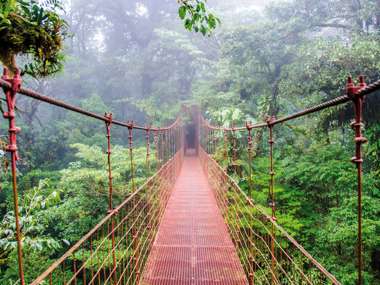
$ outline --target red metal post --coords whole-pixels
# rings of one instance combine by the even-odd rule
[[[156,168],[158,171],[159,167],[159,135],[157,129],[154,133],[154,137],[155,153],[156,162],[157,166]]]
[[[107,141],[107,156],[108,168],[109,190],[109,202],[108,209],[109,213],[113,211],[114,210],[113,205],[113,179],[112,175],[111,156],[112,153],[111,148],[111,132],[112,118],[112,113],[107,113],[106,112],[105,117],[107,119],[106,123]],[[115,283],[116,279],[116,270],[117,266],[116,262],[115,243],[115,226],[114,215],[111,222],[111,226],[112,250],[113,266],[112,273],[114,281]],[[85,268],[84,271],[85,273]]]
[[[167,134],[168,145],[167,148],[167,159],[165,160],[169,160],[171,156],[171,134],[172,130],[171,129],[166,132]]]
[[[355,132],[355,157],[352,158],[352,162],[356,164],[357,170],[357,191],[358,203],[357,207],[358,217],[358,226],[357,255],[358,277],[358,284],[361,285],[363,284],[363,269],[364,265],[363,258],[362,226],[362,194],[363,188],[362,184],[363,176],[363,168],[362,145],[368,141],[362,134],[362,119],[364,98],[358,92],[366,87],[365,81],[363,76],[360,76],[360,83],[358,86],[354,85],[351,77],[348,78],[347,87],[347,94],[352,100],[354,104],[355,119],[351,125]]]
[[[249,169],[248,173],[249,177],[248,179],[249,187],[249,199],[253,199],[253,195],[252,174],[252,149],[253,145],[252,134],[252,123],[250,122],[246,122],[246,126],[248,133],[247,139],[248,143],[248,159]],[[249,263],[250,272],[248,277],[249,285],[254,285],[255,263],[255,251],[253,248],[253,253],[250,252]],[[252,242],[253,238],[253,229],[251,229],[249,233],[249,238]]]
[[[131,178],[132,186],[132,190],[134,193],[135,189],[135,182],[134,175],[135,173],[134,169],[133,152],[133,122],[129,122],[128,125],[129,137],[128,135],[129,143],[130,163]]]
[[[233,148],[232,158],[232,162],[235,173],[236,175],[238,171],[236,160],[237,162],[237,150],[238,152],[237,145],[236,130],[233,124],[232,127],[232,136],[233,144],[232,148]]]
[[[216,154],[218,143],[218,136],[216,131],[214,129],[213,132],[213,140],[214,146],[213,153]]]
[[[106,124],[106,128],[107,136],[106,134],[107,140],[107,155],[108,169],[109,189],[109,205],[108,210],[111,211],[113,210],[113,179],[112,175],[111,156],[111,152],[112,154],[111,147],[111,133],[112,117],[112,113],[107,113],[106,112],[105,117],[107,120],[105,124]]]
[[[17,246],[18,262],[19,273],[20,281],[21,285],[25,285],[25,280],[23,266],[22,239],[20,223],[19,218],[18,195],[17,184],[17,160],[19,159],[17,145],[17,134],[21,130],[16,126],[15,117],[16,95],[20,88],[22,80],[20,74],[19,69],[11,80],[8,75],[8,71],[5,67],[2,79],[10,83],[11,83],[12,89],[4,89],[5,94],[6,98],[7,106],[8,111],[3,114],[4,118],[8,119],[9,123],[9,143],[7,147],[7,151],[11,154],[11,165],[12,179],[14,207]]]
[[[212,155],[213,149],[213,139],[212,141],[213,137],[212,130],[208,128],[208,133],[209,149],[209,154]]]
[[[173,138],[173,154],[175,155],[177,151],[178,139],[178,128],[176,128],[174,129]]]
[[[173,156],[174,152],[174,140],[173,133],[173,129],[171,129],[170,132],[170,155],[169,159]]]
[[[212,129],[209,129],[209,134],[210,150],[210,154],[212,157],[212,155],[214,151],[214,133]]]
[[[269,206],[270,206],[272,210],[271,217],[273,221],[276,221],[276,206],[275,202],[274,179],[275,174],[274,169],[274,164],[273,153],[274,143],[273,132],[274,122],[277,118],[273,117],[268,117],[267,122],[268,127],[269,131],[269,154],[270,166],[270,170],[269,175],[270,173],[269,190],[270,202]],[[272,262],[271,266],[272,272],[272,284],[275,284],[276,280],[276,267],[275,244],[275,230],[274,225],[272,222],[271,241],[271,250]]]
[[[133,235],[133,241],[132,243],[133,251],[134,271],[135,271],[134,274],[135,280],[134,278],[133,284],[139,284],[139,262],[139,243],[138,236],[138,232],[135,228]]]
[[[165,163],[167,162],[170,155],[170,130],[165,130],[164,135],[165,133],[165,144],[164,153]]]
[[[223,130],[224,146],[224,159],[227,160],[228,158],[228,137],[227,130]]]
[[[247,121],[246,126],[248,133],[248,138],[247,136],[248,144],[248,155],[249,171],[248,176],[249,174],[249,181],[248,179],[249,185],[249,197],[252,198],[253,198],[253,194],[252,177],[252,150],[253,145],[252,134],[252,123]]]
[[[203,128],[202,137],[204,148],[204,149],[206,152],[207,154],[208,152],[208,148],[207,133],[207,127],[206,123],[204,123]]]
[[[208,150],[208,154],[211,154],[212,153],[212,149],[211,151],[212,147],[211,135],[211,131],[208,127],[207,129],[207,136]]]
[[[254,285],[254,274],[253,273],[249,273],[248,280],[249,278],[248,282],[249,280],[249,285]]]
[[[159,151],[160,162],[160,166],[164,165],[165,163],[165,144],[165,131],[161,131],[159,135],[160,140],[159,141],[159,147],[160,153]]]
[[[114,281],[114,284],[116,284],[117,276],[117,271],[116,273],[117,267],[116,253],[116,249],[115,230],[115,223],[116,215],[113,215],[111,219],[111,237],[112,247],[112,251],[113,267],[111,273],[112,271],[112,277]],[[85,282],[84,284],[86,284]]]
[[[211,137],[212,143],[212,148],[211,150],[212,154],[215,154],[216,148],[216,142],[215,131],[213,130],[211,130],[211,134],[212,138]]]
[[[212,155],[212,131],[209,127],[208,129],[208,142],[209,154]]]
[[[146,134],[146,150],[147,148],[146,157],[146,161],[147,171],[150,172],[150,127],[147,127]]]

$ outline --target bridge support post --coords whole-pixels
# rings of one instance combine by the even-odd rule
[[[238,150],[236,134],[236,130],[233,122],[232,127],[232,152],[233,150],[232,157],[232,163],[235,174],[238,175],[238,167],[237,163],[238,155]]]
[[[225,161],[227,161],[228,157],[228,134],[226,130],[223,130],[223,156]]]
[[[150,136],[151,131],[149,126],[148,125],[146,132],[146,166],[148,174],[149,176],[150,170],[150,144],[151,134]]]
[[[254,280],[255,268],[254,270],[255,264],[255,258],[252,256],[250,256],[249,260],[250,264],[250,268],[251,272],[249,274],[248,279],[249,285],[254,285]]]
[[[133,151],[133,129],[134,127],[133,122],[129,122],[128,125],[128,129],[129,133],[128,138],[129,142],[129,146],[130,164],[131,179],[132,187],[132,191],[133,193],[136,189],[135,184],[135,176],[134,178],[135,172],[134,166]]]
[[[248,169],[249,180],[248,178],[249,188],[249,198],[253,199],[253,194],[252,175],[252,160],[253,154],[252,152],[253,148],[252,131],[253,127],[251,122],[246,122],[246,126],[248,133],[248,138],[247,136],[248,144],[248,162],[249,166]]]
[[[252,168],[253,150],[252,129],[253,129],[252,124],[252,122],[246,122],[246,126],[248,133],[247,137],[248,147],[248,163],[249,165],[248,170],[249,180],[248,178],[249,190],[249,199],[253,199],[253,191],[252,174],[253,170]],[[250,265],[250,272],[248,277],[249,285],[254,285],[255,263],[256,256],[255,249],[253,249],[252,256],[251,255],[249,259]],[[252,234],[254,230],[252,227],[250,230],[250,240],[253,241],[253,234]]]
[[[248,279],[249,285],[254,285],[254,275],[255,274],[251,273],[249,275],[249,281]]]
[[[105,114],[106,122],[105,121],[106,126],[107,150],[107,157],[108,169],[109,195],[108,199],[109,201],[108,210],[111,211],[113,210],[113,179],[112,175],[111,156],[112,153],[111,148],[111,133],[112,117],[112,113],[107,113]]]
[[[11,84],[11,89],[4,89],[7,105],[7,112],[3,113],[4,118],[9,120],[9,125],[9,143],[6,150],[11,154],[11,163],[12,183],[13,193],[14,209],[16,232],[18,262],[19,276],[21,285],[25,285],[25,281],[23,265],[22,238],[19,216],[18,194],[17,185],[17,162],[19,158],[18,154],[17,141],[17,134],[21,130],[16,126],[15,117],[16,95],[20,88],[22,82],[19,69],[17,70],[15,75],[11,80],[8,75],[8,71],[5,67],[2,79]]]
[[[274,147],[274,143],[273,132],[274,122],[276,119],[273,115],[272,117],[268,117],[267,122],[268,127],[269,131],[269,155],[270,167],[269,175],[270,173],[269,190],[269,198],[270,200],[269,205],[272,211],[271,216],[272,221],[275,222],[276,220],[276,206],[275,202],[274,179],[275,175],[274,168],[274,161],[273,157]],[[276,236],[274,224],[272,222],[271,235],[271,260],[272,282],[270,283],[275,284],[276,282],[276,265],[277,259],[276,261],[275,244],[275,234]]]
[[[109,189],[108,206],[108,212],[111,213],[114,211],[113,204],[113,180],[112,173],[111,156],[112,152],[111,147],[111,132],[112,118],[112,113],[106,113],[105,116],[106,120],[105,122],[106,126],[107,150],[108,177],[109,181],[109,186],[108,184]],[[115,216],[112,216],[111,221],[111,227],[110,232],[111,230],[112,253],[113,266],[112,271],[112,278],[115,285],[117,281],[117,274],[116,269],[117,271],[116,253],[115,231]]]
[[[139,246],[138,231],[135,229],[133,233],[133,243],[132,241],[133,247],[133,258],[134,264],[132,268],[132,272],[133,272],[135,277],[133,283],[134,284],[139,284],[140,278],[139,258]]]
[[[358,92],[362,89],[366,87],[365,81],[363,76],[359,77],[360,84],[356,86],[353,82],[351,77],[348,78],[347,87],[347,95],[352,99],[354,106],[354,112],[355,118],[351,125],[355,132],[355,157],[352,158],[352,162],[356,164],[357,172],[357,196],[358,200],[357,211],[358,215],[357,246],[357,262],[358,274],[357,285],[363,285],[363,271],[364,267],[363,256],[362,225],[362,194],[363,188],[362,184],[363,176],[363,166],[362,145],[367,142],[367,139],[363,136],[362,131],[363,122],[362,119],[363,112],[364,98]]]
[[[153,137],[153,139],[155,150],[156,167],[157,172],[159,169],[159,134],[158,130],[155,130]]]

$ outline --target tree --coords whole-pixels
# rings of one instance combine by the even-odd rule
[[[60,1],[44,1],[42,2],[34,0],[27,1],[19,0],[0,0],[0,39],[1,43],[0,52],[0,61],[14,73],[17,68],[17,56],[25,56],[24,60],[26,63],[22,71],[35,77],[43,77],[58,72],[62,67],[63,56],[62,52],[64,38],[67,36],[67,26],[65,22],[56,11],[61,10]]]

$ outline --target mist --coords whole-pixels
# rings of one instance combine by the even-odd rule
[[[179,187],[194,190],[201,176],[203,188],[208,188],[207,179],[214,179],[227,203],[219,214],[226,212],[225,222],[243,235],[230,244],[236,246],[236,264],[242,263],[242,279],[258,277],[256,284],[268,284],[279,278],[278,284],[296,284],[306,276],[319,284],[327,271],[343,284],[357,284],[358,275],[363,274],[364,284],[380,284],[379,194],[380,176],[380,98],[378,89],[380,74],[380,2],[376,0],[278,0],[274,1],[230,0],[114,0],[6,1],[0,3],[0,60],[18,81],[18,67],[21,71],[22,86],[102,116],[97,121],[17,93],[16,107],[6,103],[9,93],[1,99],[1,111],[14,107],[15,117],[4,114],[5,120],[12,120],[21,131],[4,121],[0,126],[0,256],[0,284],[15,284],[19,278],[14,223],[15,180],[18,184],[26,273],[28,284],[108,215],[108,234],[113,221],[112,207],[120,204],[150,177],[154,177],[145,189],[155,190],[175,179],[153,174],[164,169],[171,174],[180,169],[184,141],[191,148],[184,180],[192,182]],[[86,271],[113,272],[108,256],[100,267],[90,256],[88,248],[78,248],[84,279]],[[355,258],[361,243],[357,234],[358,198],[363,200],[363,254],[363,269]],[[127,245],[115,250],[107,235],[104,245],[119,257],[136,260]],[[53,279],[76,270],[77,256],[66,255],[68,267],[48,276]],[[288,253],[272,258],[279,253],[270,242],[271,236],[286,232],[286,237],[275,236]],[[363,102],[359,92],[365,83],[378,82]],[[275,222],[284,229],[277,232],[271,224],[267,233],[256,223]],[[20,159],[16,161],[14,140],[8,148],[9,134],[15,134]],[[216,172],[204,174],[198,156],[200,152],[208,159],[204,169]],[[140,198],[147,210],[164,204]],[[186,176],[195,166],[202,175],[191,179]],[[126,239],[135,249],[135,232],[129,231]],[[262,211],[264,216],[242,222],[242,217],[254,215]],[[317,106],[318,112],[299,117],[311,106]],[[117,243],[125,237],[123,224],[116,235]],[[89,244],[102,244],[99,230]],[[292,248],[296,239],[311,255],[305,256],[298,245]],[[5,76],[2,87],[10,92],[10,79]],[[158,222],[153,230],[141,222],[141,228],[150,232],[158,230]],[[210,270],[207,274],[216,276],[215,272],[230,272],[226,270]],[[260,251],[264,252],[256,265],[252,264]],[[112,125],[109,113],[121,123]],[[281,265],[292,274],[280,274]],[[198,201],[187,203],[189,212]],[[129,214],[131,207],[114,215]],[[244,198],[241,203],[231,201],[238,196]],[[225,263],[218,260],[200,266]],[[316,259],[323,267],[313,268]],[[363,188],[359,195],[357,189],[359,183]],[[172,128],[159,128],[174,123]],[[319,107],[326,102],[329,109]],[[226,193],[234,189],[240,194]],[[48,72],[33,73],[36,69]],[[155,241],[143,235],[144,240]]]

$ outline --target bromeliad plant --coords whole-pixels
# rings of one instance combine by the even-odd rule
[[[57,72],[61,70],[64,57],[62,53],[64,38],[68,35],[66,23],[57,12],[62,11],[62,7],[59,0],[47,0],[43,1],[31,0],[0,0],[0,60],[10,71],[14,73],[17,67],[16,58],[21,55],[26,57],[26,62],[22,72],[35,77],[44,77]]]

